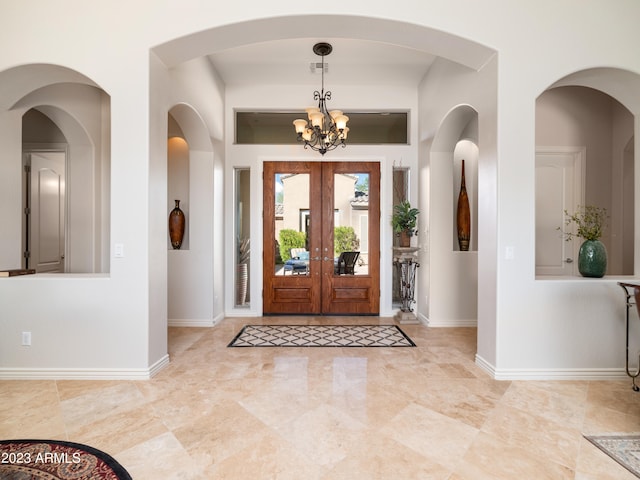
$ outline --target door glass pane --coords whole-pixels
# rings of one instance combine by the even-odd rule
[[[408,185],[409,187],[409,172],[408,168],[400,167],[394,167],[393,172],[393,206],[398,205],[409,198]],[[392,302],[394,307],[400,308],[401,304],[400,287],[400,279],[396,268],[392,268]],[[399,246],[399,239],[398,235],[394,233],[393,236],[393,246]]]
[[[250,170],[245,168],[235,168],[235,202],[236,206],[235,219],[236,243],[236,256],[235,260],[236,268],[235,276],[236,294],[235,306],[250,307],[250,298],[249,294],[250,276],[249,266],[250,262],[250,207]]]
[[[334,275],[368,275],[368,240],[369,192],[369,173],[335,173],[334,178]]]
[[[310,175],[306,173],[275,173],[275,180],[274,199],[275,205],[274,226],[276,251],[275,256],[274,275],[292,276],[309,275],[309,232],[311,217],[310,206]]]

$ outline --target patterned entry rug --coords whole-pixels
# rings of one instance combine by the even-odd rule
[[[246,325],[227,347],[416,347],[415,343],[398,327],[393,325],[273,325]]]
[[[585,438],[635,475],[640,478],[640,435],[610,435],[606,436],[585,436]]]
[[[114,459],[109,455],[92,447],[75,443],[51,440],[1,440],[0,445],[0,479],[23,480],[133,480],[128,472]]]

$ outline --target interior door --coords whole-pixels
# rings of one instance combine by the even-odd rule
[[[580,151],[567,152],[549,151],[538,151],[536,155],[536,275],[574,275],[577,262],[577,250],[578,246],[576,241],[566,241],[558,227],[565,228],[565,210],[572,213],[580,202],[582,187],[581,175],[582,165],[582,155]]]
[[[379,189],[380,175],[378,162],[264,162],[264,216],[263,313],[271,314],[379,314]]]
[[[34,268],[38,273],[51,272],[64,272],[65,232],[65,152],[30,152],[24,162],[29,166],[27,204],[25,211],[26,218],[25,253],[25,267]]]

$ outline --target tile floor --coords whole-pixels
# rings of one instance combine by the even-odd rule
[[[461,480],[530,479],[623,480],[636,478],[584,439],[581,435],[640,431],[640,393],[632,392],[629,381],[495,381],[474,364],[476,332],[473,328],[430,329],[420,325],[401,326],[416,343],[418,348],[229,348],[225,347],[245,323],[389,323],[389,319],[367,318],[274,318],[226,319],[214,328],[169,328],[171,364],[150,381],[0,381],[0,438],[54,438],[89,444],[110,453],[129,470],[135,480],[200,479],[304,479]]]

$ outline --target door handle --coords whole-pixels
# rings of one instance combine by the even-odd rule
[[[567,263],[573,263],[573,259],[571,258],[566,258],[565,261]]]
[[[316,261],[322,260],[321,259],[321,257],[319,256],[315,256],[317,257],[312,257],[311,260]]]
[[[324,261],[328,261],[330,260],[332,261],[333,259],[326,256],[324,257]]]

